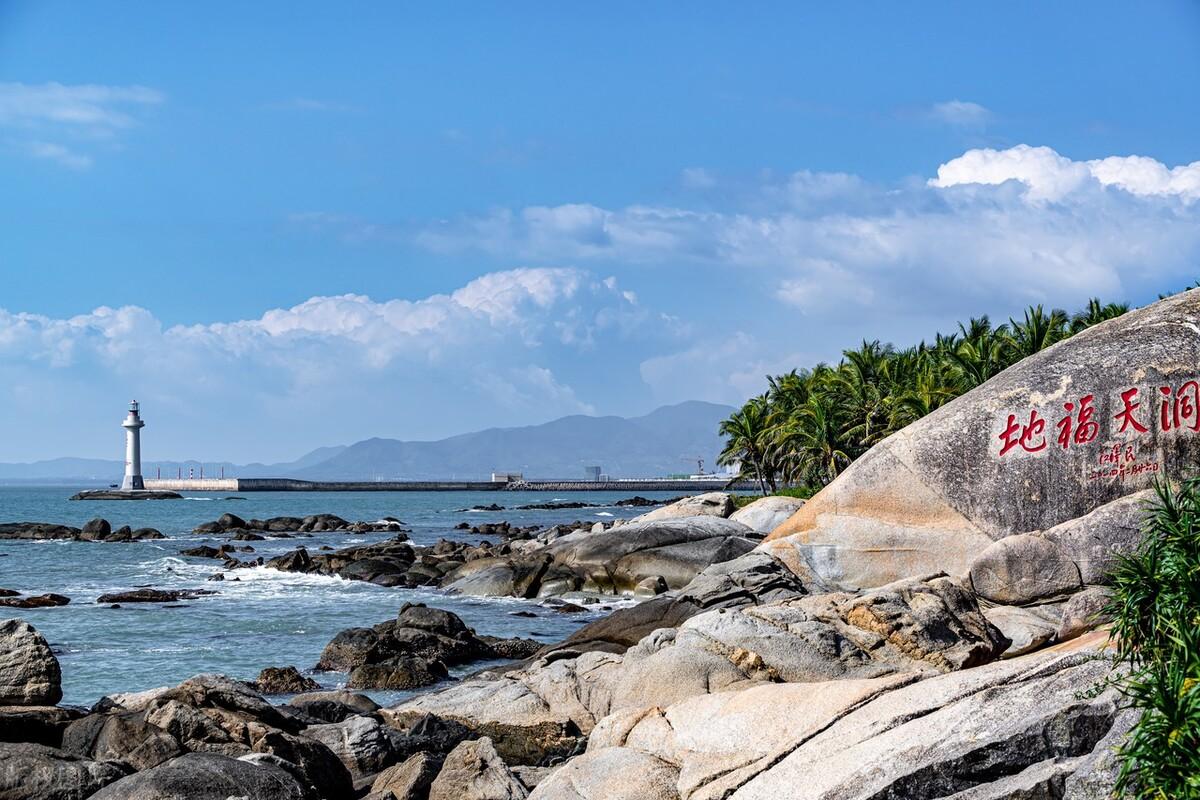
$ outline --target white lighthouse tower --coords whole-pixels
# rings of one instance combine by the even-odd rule
[[[126,448],[125,471],[121,487],[122,491],[137,490],[145,489],[141,470],[140,447],[140,430],[145,424],[139,415],[139,403],[135,400],[130,403],[129,412],[122,424],[126,433]]]

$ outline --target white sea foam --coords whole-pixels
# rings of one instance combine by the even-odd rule
[[[594,516],[603,517],[613,517],[614,515],[609,512],[596,512]]]

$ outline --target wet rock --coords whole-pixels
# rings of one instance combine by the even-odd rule
[[[82,527],[80,538],[84,540],[101,540],[106,538],[111,534],[112,530],[110,523],[106,520],[101,518],[94,518],[88,522]]]
[[[227,800],[232,797],[249,797],[255,800],[318,800],[317,792],[306,787],[289,771],[276,764],[261,760],[256,763],[211,753],[188,753],[163,764],[118,780],[92,796],[90,800]]]
[[[0,539],[27,539],[38,540],[79,539],[81,535],[81,529],[51,523],[29,522],[14,522],[10,523],[0,523]]]
[[[48,593],[42,595],[23,597],[8,597],[0,598],[0,606],[19,608],[40,608],[64,606],[70,603],[70,598],[58,594]]]
[[[0,705],[36,706],[41,705],[53,705],[61,701],[61,673],[58,661],[44,637],[32,626],[22,620],[10,619],[0,622]]]
[[[4,800],[77,800],[97,796],[96,792],[124,777],[128,770],[117,763],[98,762],[78,757],[54,748],[36,744],[22,743],[0,743],[0,797]],[[122,795],[125,800],[136,800]]]
[[[262,670],[255,682],[258,691],[264,694],[276,695],[283,694],[296,694],[320,690],[320,685],[312,679],[302,674],[293,666],[284,667],[269,667]]]
[[[325,722],[340,722],[352,716],[373,714],[381,707],[365,695],[342,690],[334,691],[314,691],[297,695],[288,701],[288,705],[297,709],[306,715]]]
[[[369,628],[352,628],[339,632],[324,650],[315,669],[351,672],[348,685],[352,688],[410,689],[432,684],[447,677],[447,667],[482,659],[506,657],[502,654],[517,648],[526,653],[530,646],[496,639],[489,641],[479,637],[454,614],[422,605],[405,604],[394,619]]]
[[[165,590],[150,588],[139,589],[103,594],[95,600],[98,604],[121,603],[172,603],[184,600],[192,600],[202,596],[215,594],[215,592],[206,590]]]
[[[497,753],[490,738],[484,738],[462,743],[448,755],[439,773],[430,786],[429,800],[523,800],[528,796],[528,792]]]

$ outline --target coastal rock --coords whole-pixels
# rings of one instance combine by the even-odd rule
[[[61,673],[58,661],[46,640],[35,628],[22,620],[9,619],[0,622],[0,705],[55,705],[62,699]]]
[[[288,706],[296,708],[306,715],[327,722],[339,722],[358,714],[372,714],[380,709],[379,705],[365,695],[343,690],[317,691],[299,694],[288,700]]]
[[[608,616],[583,626],[561,643],[547,646],[541,653],[546,654],[559,650],[582,652],[597,650],[621,653],[655,630],[661,628],[676,628],[691,617],[708,609],[737,607],[774,602],[804,595],[806,590],[800,579],[777,560],[765,553],[752,552],[735,559],[707,567],[683,589],[673,595],[660,596],[631,607],[618,609]]]
[[[285,694],[296,694],[320,690],[320,684],[299,672],[293,665],[279,668],[269,667],[262,670],[255,682],[259,692],[272,695]]]
[[[318,514],[305,517],[280,516],[262,520],[256,519],[246,520],[231,513],[225,513],[216,520],[198,525],[192,530],[196,534],[246,534],[253,531],[275,534],[319,532],[388,532],[400,534],[404,533],[403,523],[393,518],[387,518],[372,522],[361,521],[352,523],[336,515],[330,514]]]
[[[82,527],[80,538],[84,540],[101,540],[106,538],[111,534],[112,530],[110,523],[106,520],[102,518],[94,518],[88,522]]]
[[[91,796],[91,800],[226,800],[237,797],[249,797],[255,800],[319,800],[315,791],[306,787],[286,769],[267,761],[252,762],[210,753],[188,753],[156,767],[122,778]]]
[[[773,553],[803,564],[826,579],[850,587],[878,586],[899,577],[937,570],[960,576],[991,543],[1015,534],[1046,531],[1081,517],[1109,503],[1150,488],[1159,476],[1188,476],[1200,460],[1200,444],[1191,397],[1200,359],[1200,291],[1191,289],[1090,328],[1024,360],[876,445],[771,534]],[[1065,448],[1058,443],[1059,424],[1065,418],[1074,431]],[[1163,397],[1168,400],[1167,431],[1158,412]],[[1175,425],[1172,414],[1177,407],[1191,416]]]
[[[152,528],[141,528],[133,531],[126,525],[114,532],[107,520],[97,518],[88,522],[82,529],[53,523],[27,522],[0,523],[0,540],[9,539],[96,541],[110,542],[133,541],[164,538],[160,531]]]
[[[315,669],[351,672],[348,684],[351,688],[409,689],[432,684],[447,677],[447,667],[487,658],[503,658],[507,643],[503,640],[488,641],[479,637],[453,613],[416,604],[404,604],[396,618],[370,628],[351,628],[338,633],[323,651]]]
[[[356,781],[376,773],[396,762],[399,749],[399,734],[372,717],[356,716],[341,722],[309,726],[301,735],[319,742],[329,749],[343,764]]]
[[[9,523],[0,523],[0,539],[21,539],[40,540],[79,539],[81,535],[81,529],[51,523],[29,522],[13,522]]]
[[[426,752],[420,752],[410,757],[402,763],[388,768],[379,774],[371,785],[371,792],[381,794],[389,791],[396,800],[423,800],[428,796],[429,788],[441,769],[443,760]]]
[[[1009,606],[995,606],[985,610],[984,613],[989,622],[996,626],[1011,643],[1002,657],[1011,658],[1036,650],[1056,640],[1056,632],[1059,626],[1059,613],[1055,613],[1055,606],[1025,608]]]
[[[632,522],[644,522],[701,516],[713,516],[726,519],[735,511],[736,507],[731,494],[724,492],[709,492],[683,498],[634,518]]]
[[[970,569],[970,580],[975,592],[994,603],[1015,605],[1072,593],[1083,587],[1078,567],[1060,547],[1045,538],[1031,534],[1019,534],[1004,538],[986,548],[972,563]]]
[[[761,534],[768,534],[798,511],[806,502],[802,499],[784,496],[767,496],[754,501],[732,513],[729,517],[732,521],[738,522]]]
[[[97,762],[71,755],[55,748],[26,743],[0,743],[0,800],[83,800],[90,797],[99,797],[96,792],[124,777],[128,771],[117,763]],[[124,800],[133,800],[118,794]]]
[[[0,706],[0,742],[32,743],[55,747],[61,746],[65,729],[74,721],[84,717],[87,712],[79,708],[55,706]]]
[[[165,590],[150,588],[132,590],[102,594],[96,600],[97,604],[152,603],[171,603],[183,600],[191,600],[202,596],[215,594],[215,592],[206,590]]]
[[[42,595],[23,597],[6,597],[0,598],[0,606],[19,608],[40,608],[64,606],[70,603],[70,598],[58,594],[48,593]]]
[[[62,750],[77,756],[98,761],[123,762],[135,771],[151,768],[183,754],[184,750],[176,738],[160,728],[147,723],[134,711],[121,714],[93,714],[68,724],[62,736]]]
[[[485,738],[464,742],[449,753],[439,773],[430,786],[429,800],[524,800],[529,793],[497,753],[490,738]]]
[[[676,786],[678,779],[678,767],[647,753],[630,748],[609,747],[571,760],[541,781],[529,797],[544,800],[680,800],[680,794]]]
[[[736,558],[754,549],[757,543],[752,530],[743,525],[714,515],[650,520],[631,523],[599,533],[564,537],[545,550],[557,563],[582,575],[585,589],[617,593],[629,593],[643,579],[661,574],[672,589],[681,589],[707,566]]]
[[[1111,620],[1105,613],[1111,595],[1106,589],[1091,587],[1072,596],[1064,605],[1056,637],[1057,641],[1068,641]]]
[[[587,753],[559,770],[572,786],[585,787],[610,779],[614,763],[623,763],[627,785],[654,790],[673,774],[677,795],[692,800],[763,800],[783,797],[811,800],[839,797],[948,798],[1056,759],[1073,759],[1095,753],[1117,719],[1119,699],[1113,688],[1089,699],[1079,699],[1079,688],[1098,684],[1108,673],[1108,663],[1088,653],[1042,653],[920,680],[911,675],[813,684],[759,684],[746,690],[697,696],[663,708],[632,709],[605,719],[595,729]],[[552,776],[532,793],[532,799],[602,795],[558,793],[562,785]],[[969,797],[1017,797],[1022,795],[981,793]],[[621,758],[607,750],[632,750],[632,757]]]

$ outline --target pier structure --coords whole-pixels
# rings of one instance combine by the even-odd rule
[[[641,492],[648,491],[701,492],[731,489],[748,490],[757,489],[757,485],[748,481],[728,485],[725,481],[685,479],[627,479],[600,481],[577,480],[464,481],[312,481],[284,478],[225,478],[221,479],[151,479],[145,482],[148,489],[174,491],[220,491],[237,492],[278,491],[380,491],[389,492],[412,491],[612,491]]]
[[[121,486],[122,491],[141,490],[146,489],[141,471],[140,430],[146,425],[140,417],[138,401],[133,400],[130,404],[127,416],[122,424],[126,434],[126,447],[125,470]]]

